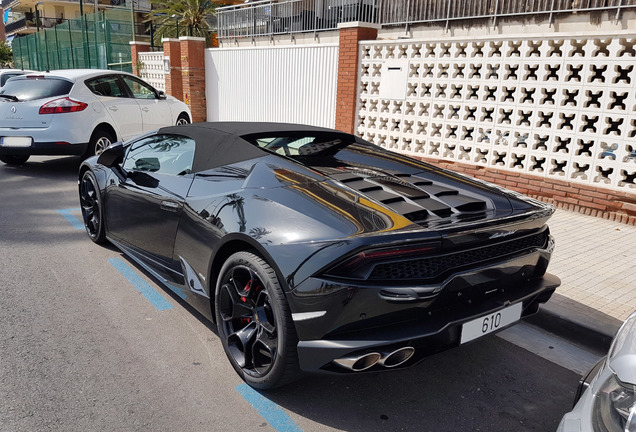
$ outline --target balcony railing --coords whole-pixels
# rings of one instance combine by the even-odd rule
[[[5,25],[5,31],[6,35],[10,35],[19,30],[27,27],[27,18],[23,18],[16,21],[9,23]]]
[[[252,3],[248,5],[230,6],[217,9],[218,31],[219,38],[243,37],[337,29],[337,23],[353,21],[377,22],[378,0],[291,0],[279,2],[266,0]]]
[[[19,0],[2,0],[2,2],[1,4],[3,9],[6,10],[10,8],[16,6],[14,5],[19,3]]]
[[[376,23],[385,26],[409,25],[417,23],[430,23],[445,24],[447,29],[452,22],[475,19],[490,20],[495,26],[498,19],[505,17],[542,16],[552,22],[555,15],[582,12],[608,12],[612,19],[618,20],[624,10],[636,10],[636,0],[587,0],[583,1],[561,0],[366,0],[287,0],[283,1],[263,0],[244,5],[230,6],[217,9],[218,27],[218,38],[229,38],[265,36],[288,33],[311,32],[336,29],[339,23],[357,21]]]
[[[54,27],[60,23],[64,22],[64,19],[54,18],[40,17],[38,25],[37,26],[34,18],[25,17],[23,18],[5,25],[5,34],[10,35],[23,29],[33,29],[28,32],[37,31],[38,27],[41,29],[46,29]]]

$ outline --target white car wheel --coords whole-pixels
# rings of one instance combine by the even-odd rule
[[[177,126],[189,124],[190,123],[188,119],[185,115],[184,116],[183,114],[179,116],[176,122],[176,124]]]

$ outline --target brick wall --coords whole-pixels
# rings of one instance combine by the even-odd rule
[[[344,24],[340,24],[338,69],[336,111],[336,117],[335,128],[344,132],[354,133],[356,115],[356,108],[359,62],[359,51],[358,42],[361,40],[372,40],[376,39],[378,31],[378,27],[372,24],[360,23],[348,23]]]
[[[426,158],[417,158],[437,166],[458,172],[502,186],[554,205],[558,208],[566,209],[631,225],[636,225],[636,193],[629,193],[598,187],[566,182],[555,179],[536,176],[450,161]]]
[[[5,27],[4,20],[4,11],[2,7],[0,7],[0,17],[3,17],[1,18],[0,19],[0,41],[6,41]]]
[[[181,59],[181,48],[179,39],[164,39],[163,41],[164,57],[168,58],[170,62],[170,66],[169,73],[166,73],[165,77],[166,93],[169,94],[182,101],[184,100],[183,93],[182,68]]]
[[[201,122],[206,121],[207,115],[205,88],[205,63],[204,59],[205,39],[196,37],[180,37],[180,46],[183,88],[184,102],[189,105],[192,113],[192,122]]]
[[[207,120],[207,112],[205,90],[205,63],[204,59],[205,39],[196,37],[181,37],[177,39],[167,39],[163,40],[164,50],[164,56],[170,60],[170,72],[165,74],[165,81],[166,93],[171,95],[184,102],[190,107],[193,122],[202,122]],[[138,74],[137,62],[139,58],[139,53],[149,51],[149,44],[141,42],[130,42],[134,74]]]

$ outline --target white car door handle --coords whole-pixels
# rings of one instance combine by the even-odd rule
[[[109,109],[110,110],[115,112],[118,111],[118,107],[116,106],[110,106]]]
[[[149,108],[145,107],[143,107],[142,110],[144,112],[148,112],[149,110]]]

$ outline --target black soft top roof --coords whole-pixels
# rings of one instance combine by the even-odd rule
[[[313,135],[344,139],[350,141],[355,140],[354,136],[332,129],[298,124],[255,122],[205,122],[178,126],[163,127],[157,131],[161,134],[171,134],[185,136],[193,139],[196,143],[193,172],[200,172],[222,166],[272,154],[251,143],[250,140],[258,137],[283,136],[301,134]]]

